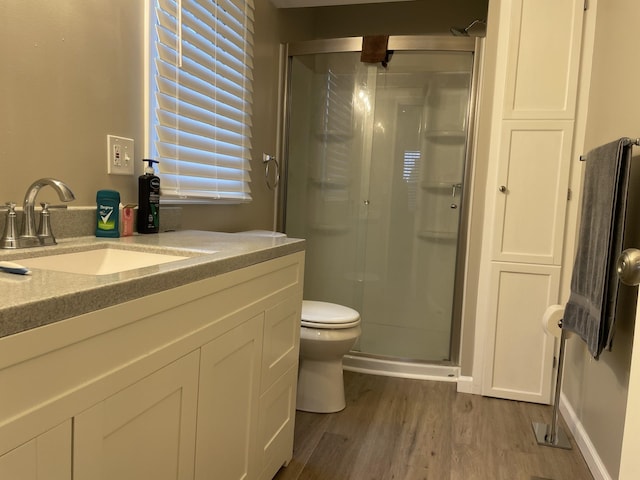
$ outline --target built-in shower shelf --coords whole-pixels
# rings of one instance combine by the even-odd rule
[[[348,225],[336,224],[322,224],[314,223],[309,225],[310,229],[316,232],[328,234],[334,234],[347,233],[350,229]]]
[[[342,142],[350,140],[353,138],[353,134],[350,132],[341,131],[337,130],[329,130],[327,131],[319,131],[315,133],[315,137],[324,141],[329,142]]]
[[[418,238],[425,240],[447,240],[454,241],[457,237],[457,232],[441,231],[436,231],[424,230],[417,233]]]
[[[349,182],[345,179],[327,179],[309,178],[308,180],[310,185],[317,187],[332,189],[342,189],[349,188]]]
[[[425,137],[427,139],[444,143],[464,143],[466,136],[465,131],[459,130],[427,130],[425,133]]]

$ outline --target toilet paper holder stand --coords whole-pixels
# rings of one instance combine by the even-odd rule
[[[564,360],[565,344],[568,337],[567,333],[562,327],[562,319],[557,323],[561,330],[559,355],[552,415],[552,419],[550,424],[538,422],[532,422],[534,433],[538,444],[545,446],[568,449],[572,448],[568,436],[558,424],[559,420],[559,407],[564,365]],[[631,248],[623,251],[618,257],[616,266],[617,274],[623,284],[632,286],[640,284],[640,250]]]
[[[559,425],[559,407],[563,373],[565,344],[567,339],[567,335],[564,329],[562,329],[562,320],[559,320],[558,324],[561,329],[560,343],[554,400],[552,414],[552,419],[550,424],[539,422],[532,422],[533,430],[538,444],[540,445],[558,448],[571,449],[571,444],[567,435]]]

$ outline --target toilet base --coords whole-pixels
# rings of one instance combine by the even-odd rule
[[[296,410],[317,413],[333,413],[343,410],[346,405],[344,390],[343,370],[342,359],[319,361],[301,358],[299,369]]]

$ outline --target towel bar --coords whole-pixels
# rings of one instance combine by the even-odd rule
[[[626,145],[631,145],[640,146],[640,138],[636,138],[634,139],[630,138],[626,138]],[[579,159],[580,161],[584,161],[586,160],[586,156],[584,155],[580,155]]]

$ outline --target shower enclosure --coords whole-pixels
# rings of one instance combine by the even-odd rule
[[[287,186],[282,190],[280,227],[290,236],[307,239],[304,299],[332,302],[352,307],[362,314],[362,334],[353,350],[369,356],[435,363],[457,364],[460,332],[461,286],[464,256],[470,149],[470,120],[473,116],[475,40],[470,38],[430,37],[390,37],[388,49],[393,51],[387,66],[360,63],[361,38],[309,42],[288,46],[288,59],[284,169]]]

